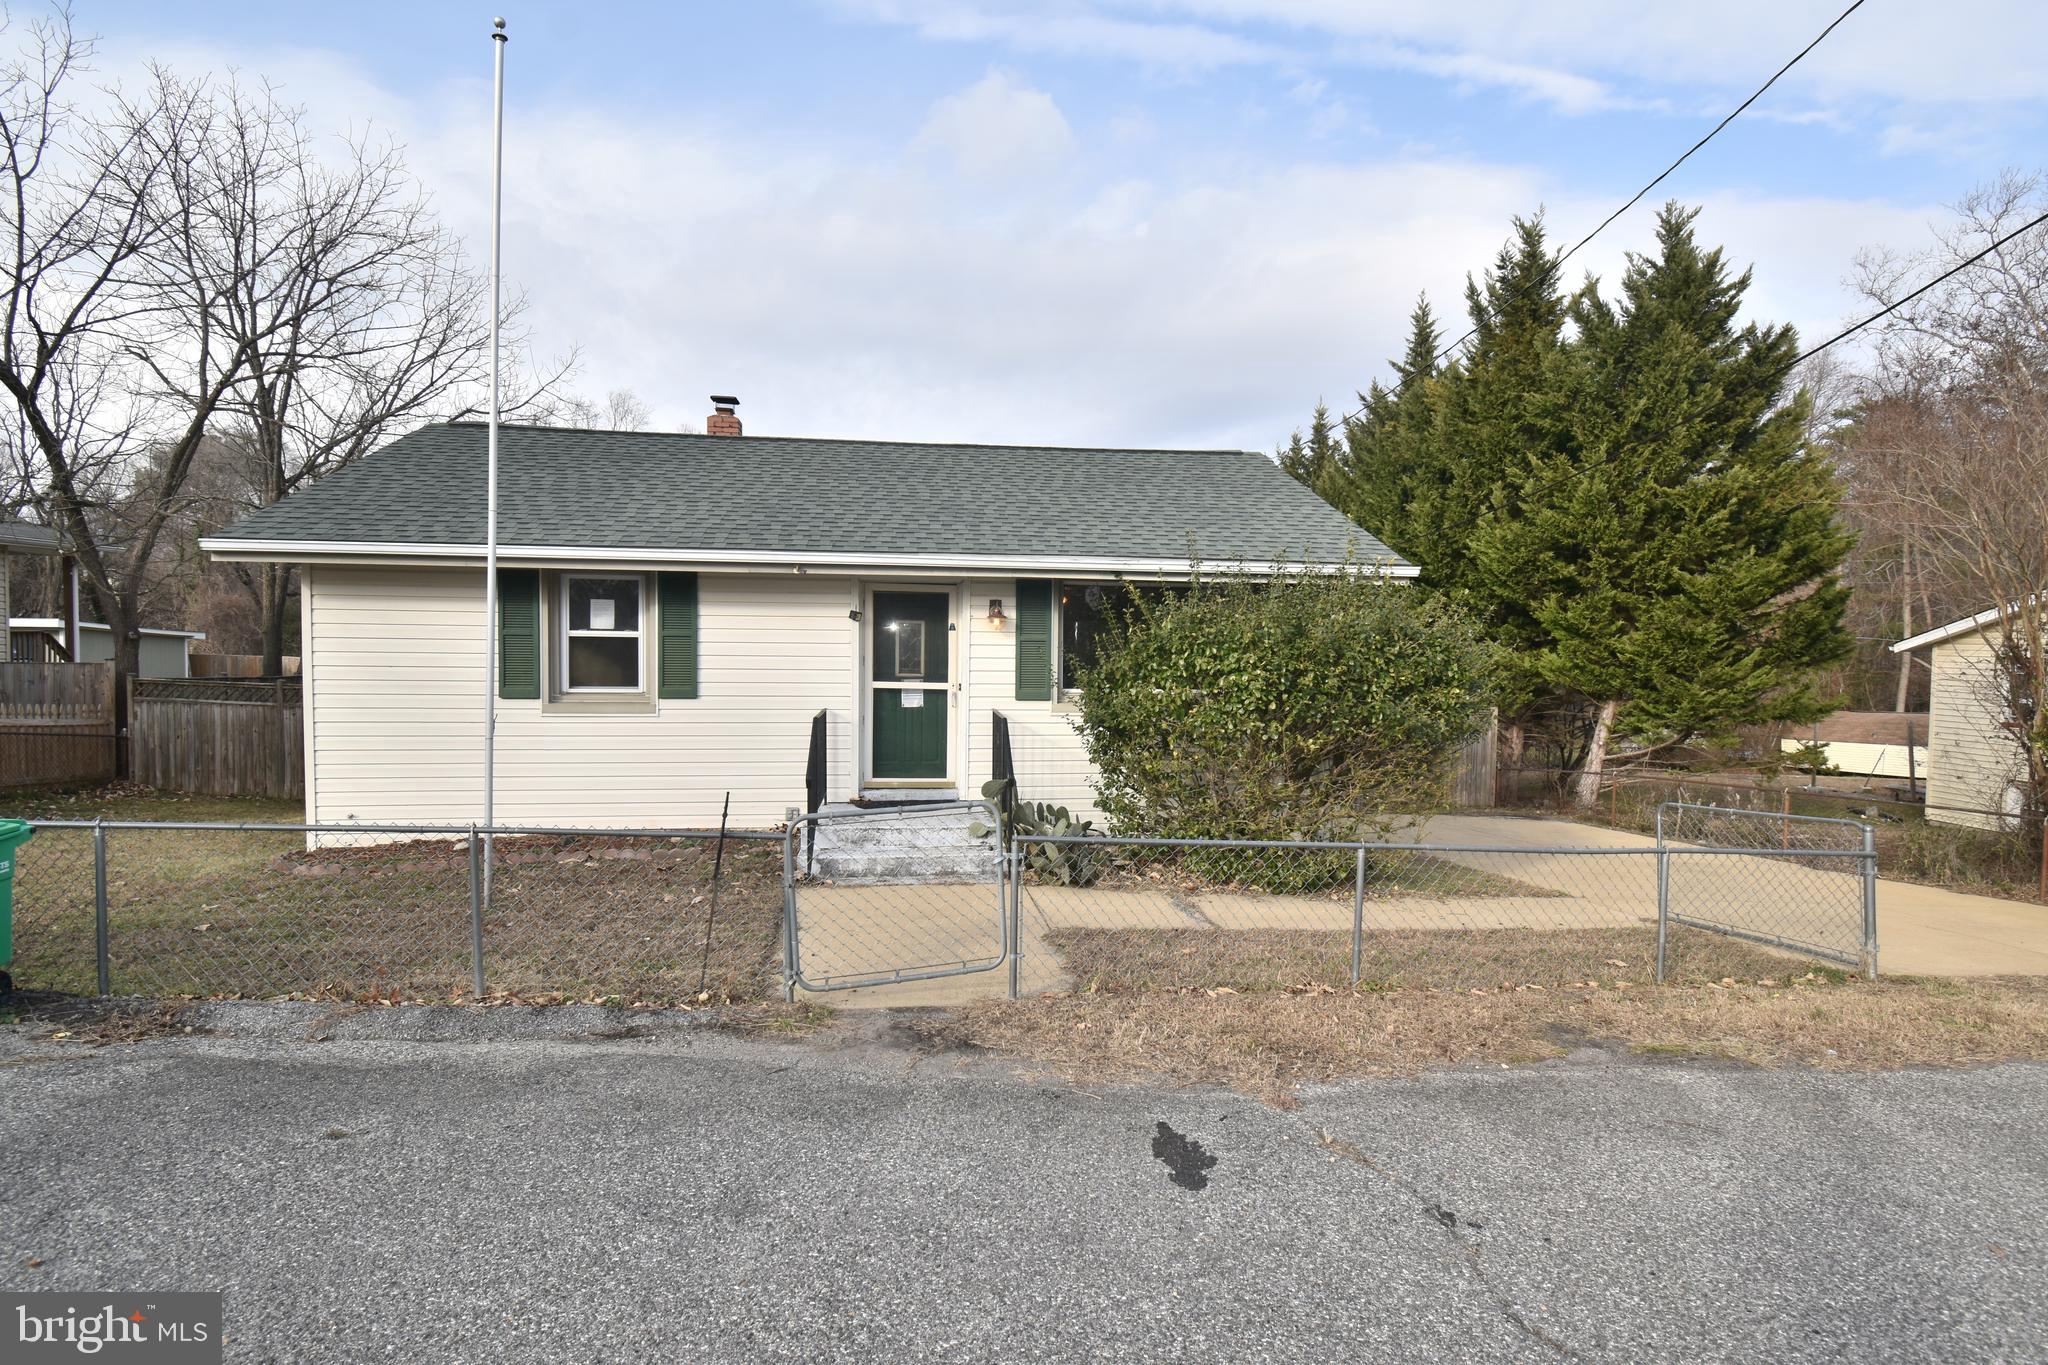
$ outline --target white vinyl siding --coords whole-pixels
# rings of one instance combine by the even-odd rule
[[[969,748],[964,795],[976,796],[992,775],[993,714],[1000,711],[1009,721],[1020,797],[1065,806],[1077,817],[1103,821],[1094,803],[1097,774],[1075,725],[1078,713],[1073,704],[1055,701],[1020,701],[1015,699],[1016,583],[1008,578],[970,581],[965,612],[970,657]],[[988,620],[991,598],[1001,598],[1006,619],[997,626]]]
[[[498,700],[497,819],[503,824],[715,825],[728,790],[734,827],[767,827],[802,805],[811,717],[826,710],[833,798],[851,781],[853,722],[847,670],[856,645],[846,580],[822,576],[705,574],[699,576],[699,698],[663,701],[643,714],[576,714],[544,709],[542,702]],[[469,821],[481,815],[485,629],[482,574],[466,569],[321,567],[307,576],[305,667],[314,696],[309,715],[309,813],[318,820]]]
[[[1993,638],[1974,631],[1933,647],[1927,776],[1927,818],[1932,822],[1986,829],[1999,828],[2002,819],[1990,812],[2009,809],[2009,794],[2021,775],[2023,757],[2015,740],[1999,725],[2007,712],[1993,676]],[[1943,810],[1939,807],[1963,807],[1967,811]]]

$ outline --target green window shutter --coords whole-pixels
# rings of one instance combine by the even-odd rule
[[[540,573],[530,569],[499,570],[498,583],[499,635],[499,696],[503,699],[538,700],[541,694]]]
[[[1016,658],[1015,699],[1020,700],[1050,700],[1052,692],[1052,584],[1050,580],[1019,579],[1016,583]]]
[[[659,618],[658,697],[665,699],[696,699],[699,695],[698,664],[698,583],[696,573],[671,572],[658,574]]]

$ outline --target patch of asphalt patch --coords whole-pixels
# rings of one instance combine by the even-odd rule
[[[1210,1179],[1208,1172],[1218,1164],[1218,1157],[1207,1152],[1199,1141],[1179,1132],[1164,1121],[1158,1121],[1151,1143],[1151,1155],[1167,1166],[1171,1183],[1192,1192],[1198,1192],[1206,1188]]]

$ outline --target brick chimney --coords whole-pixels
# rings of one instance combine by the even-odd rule
[[[742,424],[735,411],[739,401],[735,396],[712,395],[710,400],[714,406],[714,411],[707,420],[705,429],[707,434],[717,436],[741,436]]]

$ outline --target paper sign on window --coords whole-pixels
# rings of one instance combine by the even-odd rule
[[[615,630],[615,602],[608,598],[592,598],[589,602],[589,630]]]
[[[922,709],[924,701],[924,691],[913,689],[905,689],[900,692],[902,709]]]

